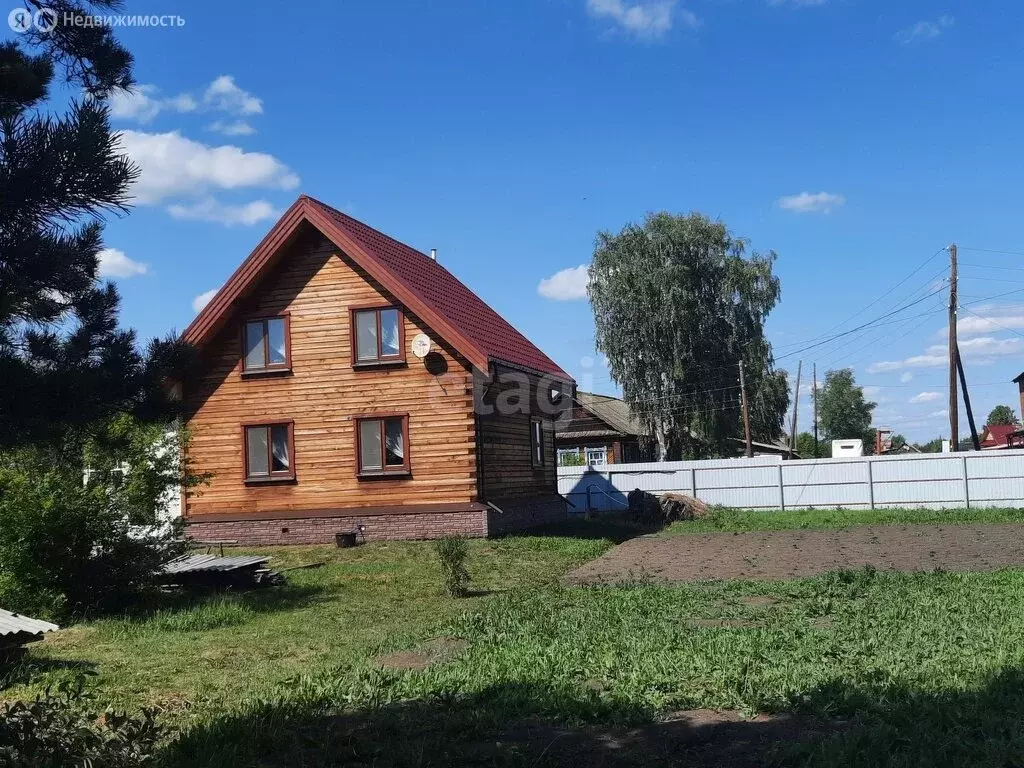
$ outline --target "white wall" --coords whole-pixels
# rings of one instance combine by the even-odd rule
[[[1006,450],[995,452],[974,452],[782,461],[780,457],[611,465],[600,467],[558,467],[559,492],[573,503],[576,511],[624,509],[627,494],[636,488],[656,494],[677,492],[695,496],[703,501],[737,508],[758,509],[917,507],[943,508],[966,507],[1024,507],[1024,450]]]

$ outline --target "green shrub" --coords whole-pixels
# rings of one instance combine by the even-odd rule
[[[108,709],[100,715],[93,706],[93,696],[84,691],[81,678],[73,683],[66,682],[28,702],[17,701],[0,704],[0,764],[8,768],[64,768],[68,766],[89,766],[93,768],[138,768],[152,763],[157,744],[164,735],[164,729],[156,722],[154,710],[143,710],[140,717],[135,718]]]
[[[448,536],[435,541],[435,547],[439,558],[444,589],[446,593],[454,597],[461,597],[467,595],[470,578],[466,565],[468,554],[468,547],[465,539],[457,536]]]
[[[183,478],[176,440],[165,438],[161,427],[142,427],[123,417],[95,429],[88,438],[69,438],[60,446],[37,446],[0,454],[0,606],[42,618],[62,618],[70,614],[117,609],[156,584],[159,567],[182,550],[178,527],[161,518],[162,504]]]

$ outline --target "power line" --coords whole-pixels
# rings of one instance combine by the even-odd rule
[[[891,311],[861,325],[853,329],[837,334],[829,339],[812,344],[795,351],[780,356],[775,360],[779,360],[790,357],[821,346],[839,338],[847,336],[868,327],[881,325],[880,321],[906,310],[939,293],[943,290],[943,286],[928,294],[895,310]],[[897,323],[902,322],[908,318],[904,318],[893,322]]]
[[[975,247],[959,246],[959,249],[962,250],[1005,255],[1019,256],[1024,257],[1024,252],[993,249],[977,248]]]
[[[821,335],[826,335],[832,331],[842,326],[868,309],[877,304],[894,292],[946,249],[945,245],[926,259],[894,286],[873,301],[842,321],[828,329]],[[821,336],[810,339],[809,341],[814,341],[822,337]]]
[[[989,265],[973,264],[961,263],[960,267],[967,267],[985,269],[990,269],[1014,271],[1024,271],[1024,268]]]
[[[1024,338],[1024,334],[1016,330],[1003,325],[990,318],[983,317],[962,305],[960,305],[960,308],[979,319],[992,324],[1004,330]]]
[[[1017,294],[1024,292],[1024,288],[1012,290],[1007,292],[986,297],[982,297],[975,301],[959,305],[961,308],[998,299],[1007,296]]]
[[[1013,280],[1004,278],[1000,278],[981,276],[965,276],[961,275],[958,279],[965,280],[978,280],[1014,284],[1024,283],[1024,280]]]

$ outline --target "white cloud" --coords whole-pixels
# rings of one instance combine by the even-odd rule
[[[584,264],[577,267],[563,269],[550,277],[542,279],[537,287],[538,294],[546,298],[556,300],[575,300],[587,298],[586,288],[588,281],[588,266]]]
[[[207,197],[193,204],[172,204],[167,209],[171,216],[178,219],[208,221],[220,223],[230,226],[239,224],[246,225],[251,225],[264,220],[273,219],[278,215],[278,211],[266,200],[257,200],[241,205],[225,205],[212,198]]]
[[[220,75],[207,88],[203,97],[203,104],[209,108],[234,114],[246,115],[261,114],[263,110],[262,101],[250,93],[242,89],[235,84],[233,76],[227,75]]]
[[[215,288],[200,294],[193,299],[192,306],[194,312],[199,313],[209,303],[219,290]]]
[[[905,372],[899,378],[900,382],[905,384],[910,382],[914,378],[914,374],[910,372]]]
[[[257,130],[249,123],[243,120],[238,120],[234,121],[216,121],[208,126],[209,130],[229,136],[253,135]]]
[[[98,273],[101,278],[129,278],[146,274],[149,265],[131,260],[123,251],[111,248],[106,248],[98,252],[99,269]]]
[[[190,113],[199,110],[225,113],[238,116],[263,114],[262,100],[237,86],[232,75],[220,75],[205,90],[200,101],[188,93],[182,93],[175,96],[164,97],[157,86],[150,84],[138,85],[127,91],[115,91],[108,100],[111,116],[116,119],[133,120],[144,124],[152,121],[162,112]],[[219,131],[229,135],[246,135],[254,132],[251,126],[241,120],[231,123],[214,123],[224,129]]]
[[[186,93],[171,97],[161,97],[159,88],[150,84],[143,84],[126,91],[120,90],[113,92],[108,101],[111,117],[117,119],[129,119],[144,123],[150,122],[161,112],[165,110],[181,113],[194,111],[197,107],[197,102]]]
[[[954,24],[954,18],[949,15],[942,15],[937,19],[920,21],[915,24],[896,33],[895,38],[903,44],[907,44],[918,41],[923,41],[935,39]]]
[[[810,7],[824,5],[828,0],[768,0],[768,5],[773,6]]]
[[[968,339],[959,343],[961,358],[970,359],[979,364],[992,364],[997,358],[1024,354],[1024,338],[1019,337],[1003,339],[988,336]],[[944,367],[948,365],[948,347],[944,344],[937,344],[927,348],[924,354],[912,356],[901,360],[875,362],[868,366],[867,373],[877,373],[912,368]]]
[[[692,29],[699,27],[701,23],[698,17],[691,11],[675,8],[677,0],[638,0],[634,3],[627,0],[587,0],[587,10],[594,17],[610,20],[625,32],[641,39],[657,39],[663,37],[672,27],[675,19],[679,20],[683,25]]]
[[[945,418],[949,416],[949,412],[946,408],[941,410],[935,411],[928,414],[928,418]]]
[[[149,133],[126,130],[120,133],[121,146],[125,153],[141,167],[142,173],[132,190],[139,204],[154,204],[170,197],[202,195],[210,189],[238,189],[256,187],[288,190],[299,185],[299,177],[280,161],[269,154],[245,151],[232,145],[210,146],[185,138],[176,131],[165,133]]]
[[[957,324],[959,338],[996,333],[1002,330],[1013,330],[1024,329],[1024,305],[1014,304],[1003,306],[985,304],[973,308],[969,313],[962,309]],[[943,327],[934,334],[938,338],[948,338],[948,327]]]
[[[935,401],[942,398],[942,393],[933,391],[924,391],[910,398],[909,402],[912,404],[917,404]]]
[[[847,202],[842,194],[823,192],[815,193],[801,192],[801,193],[780,198],[776,203],[784,210],[799,213],[830,213],[833,209],[841,207]]]

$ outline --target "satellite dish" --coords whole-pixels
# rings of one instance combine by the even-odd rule
[[[425,334],[419,333],[412,339],[412,352],[414,356],[421,359],[425,358],[431,349],[432,343],[429,337]]]

